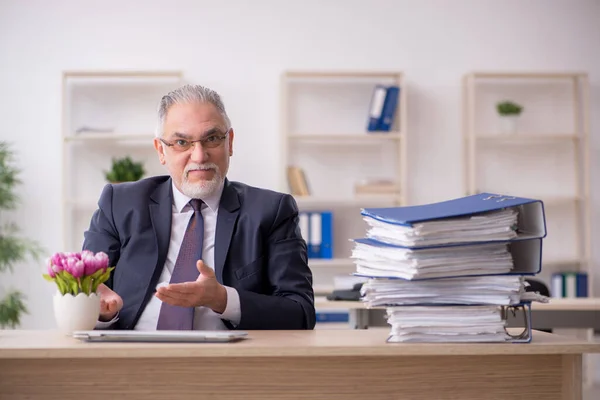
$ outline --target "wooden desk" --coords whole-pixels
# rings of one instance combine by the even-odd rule
[[[600,330],[600,298],[552,299],[547,303],[532,303],[532,321],[535,329],[574,328],[580,328]],[[377,307],[369,309],[360,301],[329,301],[322,297],[315,299],[315,305],[317,309],[340,309],[349,310],[351,328],[363,329],[369,326],[382,326],[386,324],[383,318],[385,307]]]
[[[84,343],[56,332],[33,331],[0,331],[0,399],[140,399],[146,400],[159,399],[342,399],[346,400],[407,399],[499,399],[522,400],[582,399],[581,373],[583,353],[600,352],[600,345],[537,332],[531,344],[390,344],[385,342],[388,328],[363,330],[266,331],[250,331],[248,340],[226,344],[168,344]]]

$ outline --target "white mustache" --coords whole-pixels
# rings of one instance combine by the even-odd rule
[[[186,175],[191,171],[196,170],[208,170],[213,169],[217,172],[219,172],[219,169],[217,165],[213,163],[207,163],[201,164],[193,163],[188,165],[187,165],[184,171]]]

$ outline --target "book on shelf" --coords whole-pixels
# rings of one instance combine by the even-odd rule
[[[333,212],[329,211],[310,211],[312,212],[301,211],[299,214],[299,225],[302,236],[306,243],[308,256],[309,259],[333,259]]]
[[[527,290],[526,276],[535,276],[542,269],[542,242],[547,234],[543,204],[540,200],[488,193],[417,206],[362,209],[361,215],[367,224],[366,237],[355,239],[352,255],[356,265],[355,275],[367,278],[361,289],[361,300],[369,306],[386,306],[387,320],[391,327],[388,342],[527,342],[531,341],[530,305],[532,301],[548,302],[547,297]],[[509,310],[523,313],[523,330],[516,335],[506,330]]]
[[[309,196],[310,192],[308,184],[305,173],[303,169],[295,166],[287,166],[287,175],[288,183],[290,190],[291,194],[295,196]]]
[[[369,108],[367,127],[367,132],[375,132],[379,131],[384,132],[388,132],[391,130],[396,114],[397,105],[399,100],[400,87],[395,85],[388,86],[384,85],[376,85],[373,90]]]
[[[552,274],[550,292],[552,298],[575,298],[588,297],[588,274],[584,272],[578,272],[574,271],[572,272],[563,272]]]

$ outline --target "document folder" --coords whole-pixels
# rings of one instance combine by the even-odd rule
[[[424,246],[440,244],[457,244],[471,242],[490,242],[495,241],[537,239],[546,237],[547,232],[543,202],[539,200],[489,193],[488,192],[441,202],[414,206],[379,208],[365,208],[360,211],[364,220],[372,226],[372,231],[389,232],[393,239],[393,228],[401,234],[400,242],[415,246]],[[497,225],[496,218],[505,218],[497,215],[506,210],[512,211],[516,216],[515,225],[508,225],[513,232],[505,232],[506,225]],[[439,240],[428,239],[427,235],[434,237],[431,230],[437,230],[442,233]],[[419,230],[429,232],[419,236]],[[486,226],[486,219],[490,220]],[[434,229],[430,227],[436,225]]]
[[[458,245],[444,245],[433,247],[421,247],[413,248],[385,243],[369,238],[353,239],[357,245],[352,255],[357,268],[356,276],[386,278],[399,278],[413,280],[443,278],[447,277],[489,275],[534,275],[541,272],[542,264],[542,239],[536,239],[513,241],[507,241],[496,246],[505,246],[507,254],[510,259],[501,261],[493,261],[492,254],[485,251],[489,246],[482,243],[470,243]],[[480,252],[480,256],[476,258],[480,263],[472,263],[474,258],[472,254]],[[489,255],[490,263],[484,260]],[[373,249],[358,253],[362,249]]]
[[[390,343],[524,343],[530,343],[532,339],[531,303],[526,302],[516,305],[491,307],[473,304],[457,306],[449,305],[432,307],[412,306],[387,307],[388,322],[391,326],[391,331],[386,341]],[[433,312],[446,318],[437,319],[435,315],[431,315],[431,323],[421,324],[416,320],[406,316],[398,318],[394,313],[414,310],[414,315],[418,315],[422,318],[427,316],[426,311]],[[448,313],[457,311],[474,316],[478,313],[492,312],[482,318],[467,316],[459,323],[446,322],[453,317]],[[518,322],[518,327],[507,328],[508,320],[510,315],[514,316],[513,321]],[[472,321],[465,323],[464,319]]]

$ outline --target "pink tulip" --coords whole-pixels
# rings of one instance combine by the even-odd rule
[[[98,269],[102,269],[105,270],[108,268],[109,260],[108,256],[106,253],[102,252],[98,252],[95,256],[96,261],[98,266]]]
[[[84,271],[84,262],[74,257],[70,257],[66,259],[65,264],[65,270],[70,273],[73,277],[78,278],[82,276]]]
[[[94,260],[93,253],[90,251],[84,250],[81,254],[81,260],[84,264],[84,275],[88,276],[93,274],[95,272],[94,265]]]
[[[84,251],[82,254],[82,260],[85,266],[84,269],[84,275],[88,276],[93,274],[97,271],[103,268],[103,263],[101,259],[98,259],[97,255],[95,256],[92,252],[88,251]]]
[[[74,268],[75,263],[80,260],[74,257],[69,257],[65,259],[63,263],[64,263],[64,267],[69,271]]]
[[[74,258],[80,260],[81,258],[81,253],[77,252],[68,252],[63,255],[67,258]]]
[[[95,254],[92,251],[88,250],[83,250],[80,254],[80,259],[82,259],[82,260],[87,257],[93,256]]]
[[[70,271],[69,271],[74,278],[80,278],[84,275],[84,271],[85,267],[84,262],[81,260],[77,260],[73,265]]]
[[[55,253],[51,258],[51,262],[53,266],[54,271],[56,272],[60,272],[64,269],[64,265],[63,263],[64,257],[62,253]]]

